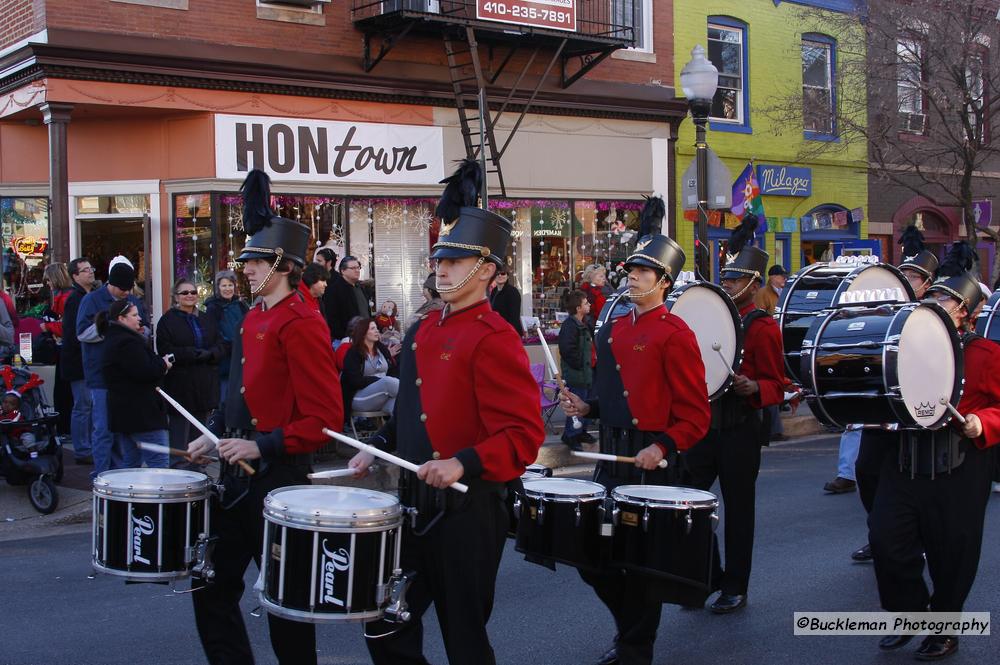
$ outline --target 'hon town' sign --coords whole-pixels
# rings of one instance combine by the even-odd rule
[[[260,168],[276,180],[324,182],[350,182],[380,184],[437,184],[444,176],[443,132],[441,127],[419,126],[217,114],[215,118],[216,142],[216,178],[244,179],[251,168]]]
[[[778,165],[766,165],[762,164],[757,166],[757,172],[761,195],[773,196],[806,197],[811,196],[812,182],[811,168],[793,167]]]

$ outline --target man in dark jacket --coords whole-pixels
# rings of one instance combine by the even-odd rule
[[[325,296],[329,296],[325,301],[325,313],[334,345],[348,335],[347,324],[355,316],[370,317],[371,313],[367,298],[359,284],[361,276],[361,263],[356,257],[348,255],[341,260],[338,275],[332,274]]]
[[[493,309],[505,320],[510,323],[517,333],[523,337],[524,330],[520,319],[521,309],[521,295],[519,291],[513,284],[509,283],[509,266],[505,263],[498,271],[494,289],[490,296],[490,303]]]
[[[586,293],[581,290],[574,290],[567,298],[567,310],[570,315],[562,324],[559,335],[560,369],[562,377],[570,391],[585,401],[589,400],[593,377],[591,360],[593,343],[589,327],[584,321],[592,309]],[[561,440],[573,450],[581,450],[581,443],[594,441],[587,433],[586,428],[588,421],[584,419],[577,419],[581,426],[574,429],[573,418],[567,417]]]
[[[77,316],[82,299],[93,287],[95,279],[94,270],[87,258],[80,257],[69,262],[68,271],[73,282],[73,289],[66,302],[63,314],[63,342],[61,346],[59,369],[63,379],[70,384],[73,401],[71,420],[71,435],[75,459],[78,464],[93,464],[91,445],[91,414],[92,404],[89,391],[85,385],[81,350],[76,328]]]

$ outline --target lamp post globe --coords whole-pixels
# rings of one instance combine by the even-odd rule
[[[692,108],[692,113],[697,118],[695,107],[710,105],[715,96],[718,86],[719,76],[717,68],[707,59],[705,48],[698,44],[692,51],[692,58],[684,67],[680,74],[681,87],[684,94]],[[705,114],[707,118],[707,109]]]

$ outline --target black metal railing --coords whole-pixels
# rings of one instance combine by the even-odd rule
[[[355,23],[419,17],[431,23],[475,23],[482,29],[492,28],[499,32],[539,32],[566,33],[566,24],[572,25],[573,21],[566,18],[570,10],[575,13],[575,30],[569,31],[575,38],[604,40],[621,42],[625,46],[633,46],[642,30],[643,13],[641,0],[583,0],[567,1],[565,5],[555,3],[540,10],[536,4],[531,16],[519,16],[525,11],[520,4],[509,0],[486,1],[480,0],[352,0],[352,19]],[[500,20],[486,20],[476,12],[480,6]],[[554,24],[562,22],[564,27],[560,28]]]

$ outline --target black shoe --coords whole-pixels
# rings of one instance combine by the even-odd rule
[[[866,545],[853,552],[851,555],[851,559],[857,562],[868,562],[872,560],[873,556],[870,544],[866,544]]]
[[[596,665],[617,665],[620,663],[616,647],[612,647],[602,655]]]
[[[747,598],[745,594],[727,594],[723,593],[714,601],[710,607],[711,611],[716,614],[725,614],[734,612],[741,609],[746,606]]]
[[[925,638],[921,645],[917,650],[915,654],[915,659],[923,661],[933,661],[945,658],[953,654],[958,650],[959,642],[958,638],[953,636],[941,636],[933,635]]]
[[[92,456],[86,456],[82,457],[75,457],[75,464],[80,465],[93,465],[94,461]]]
[[[889,635],[880,639],[878,645],[879,649],[886,651],[896,650],[908,644],[912,639],[914,635]]]
[[[584,432],[580,434],[577,438],[581,443],[592,444],[597,442],[594,436],[588,432],[584,431]]]
[[[856,491],[857,486],[855,481],[843,478],[839,476],[832,481],[826,483],[823,488],[826,492],[834,494],[845,493]]]

